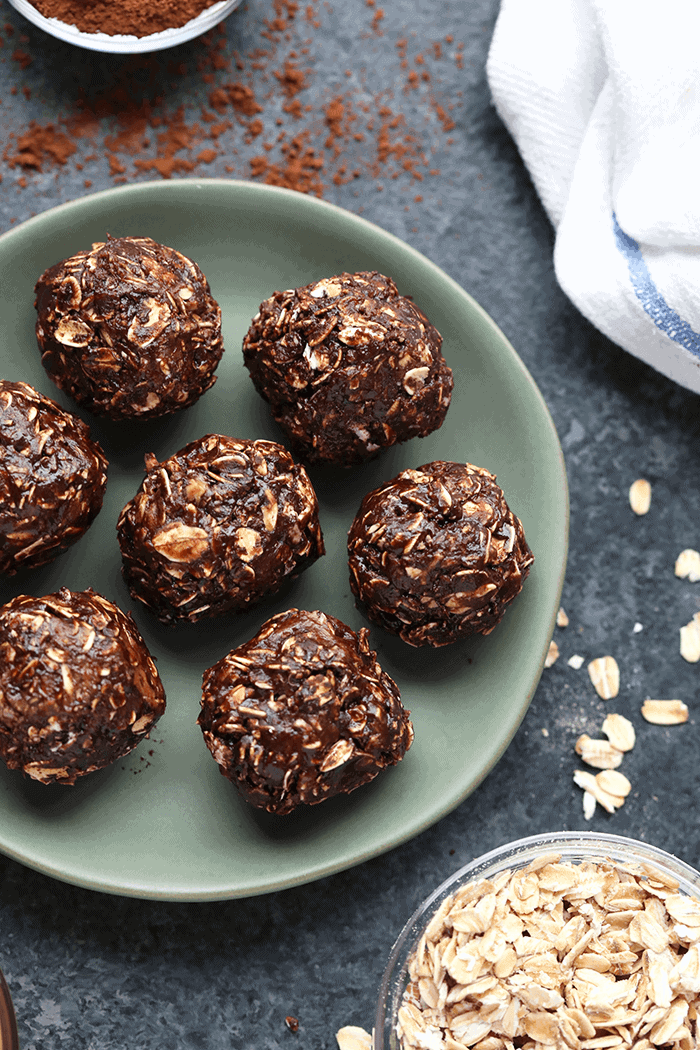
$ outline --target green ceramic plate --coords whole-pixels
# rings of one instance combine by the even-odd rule
[[[226,349],[215,386],[195,406],[162,422],[118,425],[86,417],[111,462],[105,507],[88,533],[52,565],[0,582],[2,602],[19,593],[46,594],[64,585],[76,590],[91,586],[133,614],[158,664],[167,694],[168,709],[151,736],[126,759],[70,788],[40,785],[0,768],[0,849],[13,858],[61,880],[108,892],[169,900],[220,899],[262,893],[309,881],[372,857],[417,834],[450,811],[468,795],[498,760],[518,727],[538,683],[559,600],[566,558],[568,510],[565,470],[556,432],[537,387],[503,334],[467,293],[423,256],[386,232],[354,215],[310,197],[257,184],[218,180],[184,180],[133,185],[99,193],[47,211],[0,237],[0,280],[3,321],[0,331],[0,376],[27,382],[72,408],[43,372],[34,336],[33,285],[46,267],[106,236],[148,235],[191,256],[202,267],[223,310]],[[165,629],[132,602],[122,582],[115,526],[119,511],[140,485],[145,451],[165,457],[204,433],[283,440],[242,366],[241,340],[261,301],[277,289],[302,285],[326,275],[374,268],[394,277],[402,293],[412,295],[444,336],[443,352],[455,375],[455,394],[443,429],[424,439],[415,439],[350,472],[310,470],[320,500],[327,555],[276,596],[248,613]],[[357,629],[364,625],[349,591],[345,550],[346,532],[364,494],[402,469],[438,458],[471,461],[496,473],[514,512],[521,518],[537,560],[523,591],[493,634],[437,650],[415,650],[373,627],[371,636],[382,666],[397,682],[415,724],[415,743],[403,762],[355,793],[280,819],[246,807],[210,757],[196,723],[203,670],[254,633],[265,618],[290,606],[327,611]]]

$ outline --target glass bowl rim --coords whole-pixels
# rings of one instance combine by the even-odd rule
[[[582,860],[597,857],[607,858],[614,863],[649,863],[671,874],[679,881],[681,890],[700,898],[700,872],[674,855],[647,842],[615,834],[589,831],[559,831],[529,836],[507,842],[473,859],[446,878],[417,906],[399,933],[392,947],[381,979],[374,1022],[373,1050],[390,1050],[391,1045],[385,1038],[388,1025],[393,1026],[399,991],[410,954],[427,924],[433,910],[462,883],[487,877],[486,872],[492,875],[497,870],[523,867],[545,853],[566,852],[574,857],[579,853]]]

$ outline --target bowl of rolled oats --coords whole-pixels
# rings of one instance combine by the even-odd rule
[[[456,872],[424,901],[405,925],[393,948],[381,984],[374,1034],[374,1050],[539,1050],[549,1046],[564,1050],[660,1050],[694,1050],[698,1045],[700,1002],[700,874],[681,860],[649,844],[617,836],[587,832],[563,832],[520,839],[482,856]]]

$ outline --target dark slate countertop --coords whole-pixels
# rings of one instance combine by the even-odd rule
[[[560,437],[568,473],[571,509],[570,553],[562,600],[571,622],[556,634],[562,656],[543,676],[530,707],[503,758],[470,797],[433,827],[382,856],[312,884],[253,898],[212,903],[167,903],[110,896],[61,883],[0,856],[0,965],[13,992],[23,1050],[69,1047],[73,1050],[231,1050],[330,1050],[341,1025],[372,1026],[378,984],[393,940],[415,906],[443,878],[479,854],[520,836],[568,828],[612,832],[648,841],[696,865],[699,858],[697,668],[679,658],[678,629],[700,608],[700,587],[674,578],[673,564],[680,549],[699,546],[698,399],[615,347],[580,316],[558,287],[552,269],[553,232],[516,150],[491,103],[483,69],[497,10],[497,0],[397,0],[383,9],[365,0],[331,3],[271,6],[248,0],[215,33],[169,51],[135,59],[81,52],[46,36],[4,2],[0,27],[0,232],[58,203],[126,181],[191,175],[282,180],[293,156],[305,158],[301,173],[324,197],[381,225],[432,259],[475,297],[511,340],[542,391]],[[588,824],[572,776],[579,763],[573,745],[581,731],[596,735],[606,711],[585,674],[566,663],[573,653],[588,658],[614,652],[622,671],[619,710],[634,720],[638,742],[623,766],[634,787],[623,808],[611,816],[599,809]],[[646,696],[683,698],[691,710],[688,724],[666,728],[645,724],[638,709]],[[628,486],[642,476],[653,486],[652,511],[636,519],[627,505]],[[251,87],[251,96],[225,96],[217,109],[211,94],[234,82]],[[296,1034],[284,1024],[289,1014],[300,1021]]]

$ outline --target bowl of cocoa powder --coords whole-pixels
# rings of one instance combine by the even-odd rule
[[[9,0],[13,7],[35,25],[56,38],[90,50],[124,54],[143,53],[168,48],[192,39],[211,29],[225,18],[240,4],[241,0],[151,0],[146,5],[140,0],[120,0],[119,4],[108,0],[101,0],[88,4],[81,0]]]

